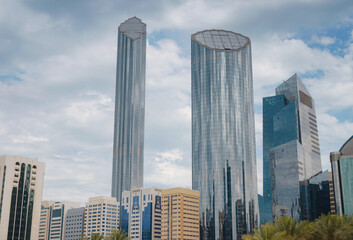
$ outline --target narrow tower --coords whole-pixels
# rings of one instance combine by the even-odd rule
[[[116,89],[115,111],[114,130],[113,163],[112,174],[112,196],[116,198],[120,203],[122,191],[134,188],[139,188],[143,186],[143,169],[144,147],[144,131],[145,109],[145,75],[146,53],[146,25],[139,19],[134,17],[127,20],[120,25],[118,31],[117,62]]]
[[[192,35],[191,55],[192,73],[192,185],[194,190],[200,191],[200,208],[201,234],[200,239],[229,240],[241,239],[241,235],[250,232],[258,223],[258,204],[256,166],[253,88],[250,39],[240,34],[222,30],[205,30]]]

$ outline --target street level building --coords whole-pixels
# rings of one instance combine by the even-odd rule
[[[149,188],[141,188],[133,189],[130,191],[124,191],[122,195],[121,219],[121,223],[120,227],[127,233],[131,239],[150,240],[161,239],[161,189],[153,187]]]
[[[120,206],[119,202],[117,202],[115,197],[101,196],[96,197],[92,197],[88,199],[90,200],[86,203],[85,211],[84,230],[84,236],[90,239],[92,233],[97,233],[105,235],[103,236],[108,236],[111,234],[111,230],[116,230],[119,226],[119,210]]]
[[[50,211],[52,204],[53,206],[55,202],[53,201],[42,201],[41,206],[40,222],[39,229],[39,233],[38,240],[46,240],[48,239],[49,229]]]
[[[262,207],[260,211],[261,223],[272,222],[274,218],[282,216],[288,216],[298,219],[309,219],[308,211],[302,212],[302,208],[301,203],[308,207],[309,203],[300,198],[300,183],[307,184],[309,179],[321,171],[320,149],[314,101],[297,74],[295,74],[276,88],[276,96],[263,98],[263,200]],[[305,187],[306,192],[309,188]]]
[[[146,48],[146,25],[139,19],[134,17],[127,20],[120,25],[118,31],[117,61],[115,110],[114,131],[113,156],[112,179],[112,196],[116,198],[118,202],[121,202],[121,192],[135,188],[139,188],[143,186],[144,139],[145,103],[145,82]]]
[[[175,239],[186,240],[200,240],[199,214],[199,202],[200,194],[198,191],[182,188],[172,188],[170,189],[162,190],[162,240],[171,240]]]
[[[19,239],[22,240],[29,240],[38,239],[40,219],[43,182],[45,168],[45,164],[35,159],[18,156],[12,156],[2,155],[0,158],[0,239],[5,240]]]
[[[336,213],[342,216],[343,214],[348,215],[353,215],[353,153],[353,136],[345,142],[338,152],[331,152],[330,157],[331,164],[334,189],[334,196],[336,205],[335,207]]]
[[[69,209],[78,208],[79,208],[81,204],[77,202],[65,201],[61,202],[55,202],[50,208],[49,228],[48,233],[49,237],[48,240],[65,240],[66,217]]]
[[[67,212],[66,218],[65,235],[65,240],[79,240],[83,235],[84,213],[85,207],[80,207],[82,208],[77,208],[69,209]]]
[[[251,47],[250,39],[240,34],[224,30],[205,30],[191,35],[191,63],[192,83],[191,87],[192,103],[192,189],[200,192],[200,220],[201,224],[200,239],[224,239],[240,239],[243,234],[249,233],[259,224],[259,216],[257,186],[255,135]]]

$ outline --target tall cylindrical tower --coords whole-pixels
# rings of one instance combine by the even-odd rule
[[[134,17],[127,20],[119,26],[118,35],[117,60],[116,91],[115,109],[114,132],[112,179],[112,196],[117,198],[119,202],[121,199],[122,191],[134,188],[139,188],[143,186],[143,169],[144,147],[144,132],[145,110],[145,76],[146,54],[146,25],[139,19]]]
[[[192,35],[191,57],[192,65],[192,185],[194,190],[200,190],[201,239],[213,239],[217,240],[234,239],[241,239],[241,235],[250,232],[258,223],[259,214],[258,205],[257,185],[254,112],[251,48],[250,39],[240,34],[223,30],[205,30]]]

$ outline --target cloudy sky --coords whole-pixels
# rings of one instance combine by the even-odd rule
[[[37,158],[46,163],[46,169],[43,199],[86,201],[89,196],[110,195],[116,60],[117,30],[120,23],[132,16],[140,17],[147,25],[148,36],[146,92],[145,161],[145,175],[144,186],[170,187],[175,186],[191,187],[191,154],[190,35],[197,31],[214,28],[224,29],[238,32],[251,38],[252,48],[259,192],[262,193],[262,97],[274,95],[274,88],[293,74],[298,73],[315,100],[318,121],[323,169],[329,169],[329,152],[336,151],[353,133],[353,2],[349,0],[250,0],[140,0],[106,0],[102,1],[66,0],[0,0],[0,154],[19,155]]]

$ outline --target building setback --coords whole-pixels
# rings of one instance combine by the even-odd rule
[[[162,190],[162,240],[171,240],[175,239],[186,240],[186,239],[193,240],[200,240],[199,209],[199,202],[200,194],[198,191],[182,188],[173,188],[171,189]]]
[[[66,218],[65,235],[65,240],[79,240],[83,235],[84,214],[86,208],[82,207],[81,208],[77,208],[69,209],[67,212]]]
[[[191,89],[192,99],[192,189],[200,192],[200,206],[201,234],[200,239],[241,239],[241,235],[249,232],[258,225],[259,214],[258,205],[256,165],[255,133],[251,50],[250,39],[240,34],[223,30],[205,30],[191,35],[191,61],[192,83]]]
[[[34,159],[18,156],[10,156],[4,155],[0,157],[0,239],[6,240],[18,239],[25,240],[38,239],[39,228],[41,208],[41,204],[45,164]]]
[[[342,215],[353,215],[353,153],[353,136],[347,140],[338,152],[331,152],[330,157],[331,164],[332,170],[332,175],[334,188],[335,208],[337,214]]]
[[[133,189],[130,191],[124,191],[122,195],[121,219],[121,223],[120,227],[127,233],[131,239],[149,240],[160,239],[161,237],[161,189],[156,188],[152,187],[153,188],[143,188]]]
[[[121,193],[125,190],[129,190],[133,188],[139,188],[143,186],[143,170],[144,148],[144,132],[145,110],[145,76],[146,54],[146,25],[139,19],[134,17],[127,20],[120,25],[118,31],[117,62],[116,85],[115,113],[114,128],[113,160],[112,175],[112,196],[116,198],[119,203],[121,200]]]
[[[276,96],[263,98],[263,201],[260,215],[261,217],[261,223],[265,223],[281,216],[290,216],[298,220],[303,219],[310,219],[309,212],[305,207],[310,205],[305,200],[300,198],[300,184],[307,184],[309,179],[321,171],[321,167],[320,150],[316,117],[314,102],[308,91],[297,75],[295,74],[276,88]],[[303,189],[306,191],[310,188],[304,187]],[[304,195],[310,194],[307,192]]]

